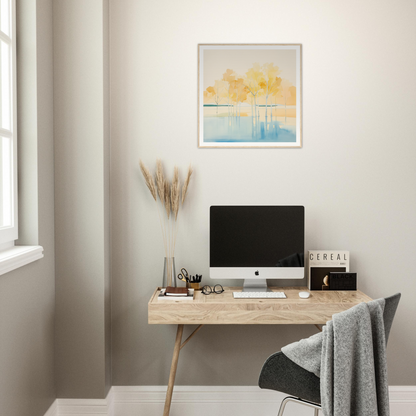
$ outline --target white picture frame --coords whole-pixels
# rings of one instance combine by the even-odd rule
[[[198,44],[198,148],[302,148],[302,44]]]

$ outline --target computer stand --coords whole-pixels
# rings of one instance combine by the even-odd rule
[[[267,292],[271,290],[268,288],[266,279],[244,279],[243,288],[242,292]]]

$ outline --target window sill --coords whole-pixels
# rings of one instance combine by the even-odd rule
[[[44,257],[43,252],[43,246],[15,246],[0,252],[0,275],[4,274],[35,261]]]

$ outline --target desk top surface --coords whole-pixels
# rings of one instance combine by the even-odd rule
[[[218,294],[203,295],[200,291],[195,291],[194,301],[175,300],[161,301],[156,298],[161,288],[155,290],[148,304],[148,324],[296,324],[323,324],[332,319],[332,315],[348,309],[362,302],[373,300],[361,291],[310,291],[311,296],[307,299],[302,299],[298,296],[300,291],[309,291],[306,287],[286,287],[282,288],[272,287],[272,291],[284,291],[287,297],[286,299],[234,299],[232,291],[241,291],[242,287],[224,287],[224,293]]]

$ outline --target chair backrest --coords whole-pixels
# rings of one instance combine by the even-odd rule
[[[385,337],[386,345],[388,340],[388,339],[393,320],[396,312],[399,301],[400,301],[401,296],[400,292],[396,294],[389,297],[385,298],[385,304],[383,316],[385,332]]]

